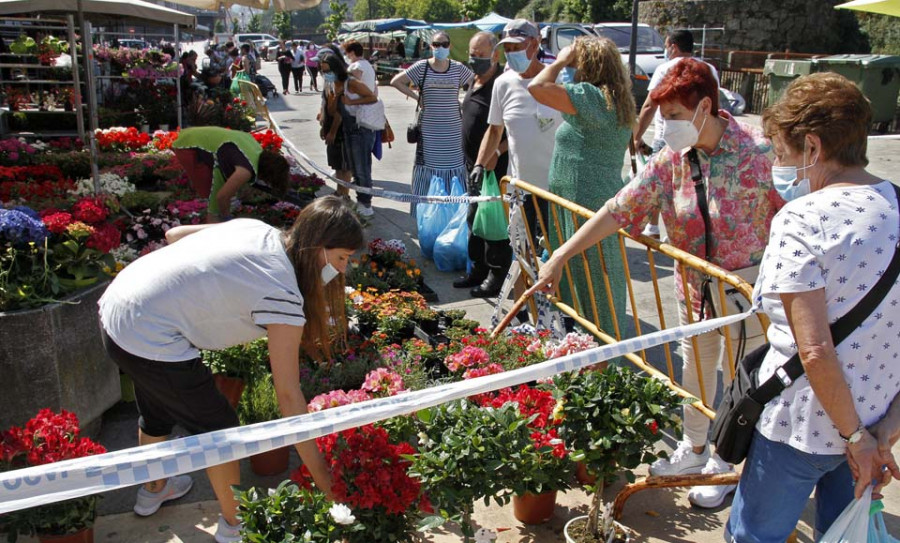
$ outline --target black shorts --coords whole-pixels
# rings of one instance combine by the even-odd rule
[[[179,424],[191,434],[195,434],[239,426],[237,414],[216,386],[210,371],[199,358],[183,362],[168,362],[154,361],[130,354],[114,342],[101,327],[103,344],[107,353],[123,372],[131,377],[134,383],[136,402],[139,414],[139,427],[144,434],[154,437],[161,437],[170,435],[175,424]]]

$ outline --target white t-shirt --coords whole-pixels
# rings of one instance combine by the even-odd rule
[[[804,292],[825,288],[828,322],[833,323],[859,303],[890,263],[900,230],[900,219],[894,190],[888,180],[873,186],[825,188],[787,204],[773,219],[768,246],[762,261],[754,295],[772,322],[767,334],[772,345],[759,371],[759,382],[766,380],[797,351],[779,294]],[[836,347],[837,356],[854,400],[856,411],[865,426],[878,421],[900,389],[900,284],[898,280],[883,301],[862,324]],[[812,454],[844,454],[845,444],[810,386],[805,374],[765,406],[757,428],[764,437]]]
[[[508,70],[497,78],[493,88],[488,123],[492,125],[505,125],[508,140],[510,175],[547,190],[549,186],[549,171],[554,149],[556,132],[563,122],[561,112],[538,103],[527,90],[528,85],[533,79],[523,79],[516,71]]]
[[[361,72],[357,79],[366,85],[377,97],[377,82],[376,73],[373,67],[369,61],[364,59],[360,59],[352,63],[348,66],[348,72],[352,73],[357,71]]]
[[[285,251],[281,231],[257,220],[237,219],[189,235],[177,242],[138,259],[119,273],[99,301],[101,324],[115,343],[131,354],[147,359],[167,362],[186,361],[199,357],[199,349],[221,349],[247,342],[265,336],[267,324],[305,325],[302,299],[294,269]]]
[[[657,67],[652,76],[648,88],[648,92],[652,92],[661,82],[670,69],[683,59],[693,57],[677,57],[662,64]],[[660,109],[658,107],[654,115],[655,136],[653,141],[662,141],[664,122]],[[719,76],[715,67],[707,62],[717,82],[719,82]]]

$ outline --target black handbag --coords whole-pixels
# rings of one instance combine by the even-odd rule
[[[425,62],[425,69],[419,89],[416,110],[416,114],[415,121],[407,126],[407,141],[411,144],[418,144],[421,140],[421,129],[422,115],[421,110],[422,102],[429,65],[427,59]]]
[[[758,373],[769,347],[767,343],[756,349],[742,359],[735,369],[735,378],[731,385],[724,391],[723,398],[717,410],[712,430],[712,439],[716,446],[716,452],[724,461],[735,464],[742,462],[746,457],[750,447],[757,422],[766,404],[803,375],[804,369],[798,354],[794,354],[789,360],[776,370],[775,374],[756,387]],[[890,291],[900,272],[900,240],[898,240],[892,260],[876,284],[857,305],[830,326],[834,346],[845,339],[869,316]],[[900,198],[900,187],[894,186],[899,202]]]

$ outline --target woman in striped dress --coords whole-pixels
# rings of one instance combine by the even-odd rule
[[[454,176],[464,181],[467,176],[462,143],[459,89],[472,83],[474,74],[468,67],[458,62],[450,60],[450,36],[442,31],[433,35],[431,45],[433,55],[431,59],[418,61],[405,71],[394,77],[390,84],[401,92],[418,101],[422,92],[421,134],[417,149],[412,181],[412,193],[418,195],[426,194],[432,177],[437,176],[445,180],[449,192],[449,183]],[[410,88],[410,82],[419,89],[418,93]],[[415,214],[415,202],[411,208]]]

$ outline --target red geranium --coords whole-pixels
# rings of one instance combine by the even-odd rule
[[[100,222],[106,219],[109,214],[109,211],[102,197],[83,197],[72,206],[72,215],[75,220],[84,222],[92,225]]]
[[[49,231],[54,234],[61,234],[66,231],[66,227],[73,222],[73,218],[71,214],[67,212],[63,212],[53,209],[46,213],[42,213],[41,216],[44,223]]]
[[[63,410],[58,414],[48,409],[42,409],[34,418],[27,422],[24,428],[14,427],[0,434],[0,470],[15,469],[45,464],[92,455],[105,453],[106,449],[87,438],[79,438],[80,431],[77,416],[70,412]]]
[[[114,224],[108,223],[104,223],[94,227],[94,230],[85,243],[86,246],[104,253],[108,253],[117,247],[121,244],[121,232]]]
[[[318,438],[317,443],[331,469],[333,477],[333,491],[337,502],[346,504],[354,509],[369,509],[382,508],[388,514],[404,514],[417,507],[421,498],[420,483],[406,474],[410,462],[401,456],[416,452],[409,443],[390,444],[387,430],[371,425],[367,425]],[[291,474],[291,479],[304,487],[309,487],[312,478],[305,465]]]
[[[283,139],[270,129],[268,129],[264,132],[257,132],[253,133],[253,136],[262,147],[265,150],[278,153],[281,150]]]

